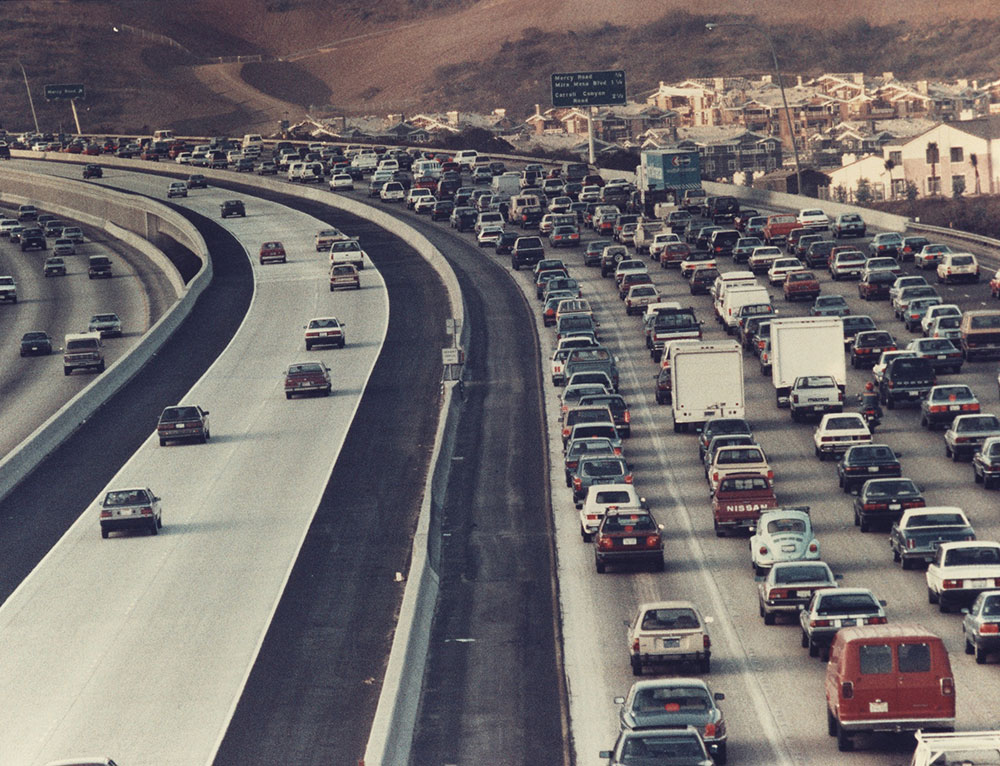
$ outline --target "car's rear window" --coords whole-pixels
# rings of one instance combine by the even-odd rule
[[[768,489],[768,484],[765,478],[761,477],[756,477],[750,478],[743,477],[739,478],[730,478],[722,481],[719,491],[724,492],[764,490]]]
[[[805,532],[806,527],[805,522],[799,519],[778,519],[767,522],[767,530],[768,534],[796,533],[800,534]]]
[[[606,490],[596,493],[595,502],[599,504],[619,504],[628,503],[632,500],[628,491],[614,491]]]
[[[967,522],[962,515],[954,513],[930,513],[926,514],[918,514],[909,518],[905,527],[908,529],[939,526],[966,526]]]
[[[926,643],[901,643],[897,649],[899,671],[903,673],[925,673],[931,671],[931,654],[930,645]]]
[[[1000,328],[1000,314],[992,315],[973,316],[970,321],[970,327],[973,329],[996,329]]]
[[[859,647],[859,668],[861,673],[865,675],[876,674],[884,674],[892,672],[892,650],[890,646],[885,644],[864,644]]]
[[[697,615],[693,610],[685,608],[661,608],[663,609],[647,610],[643,616],[642,628],[646,630],[653,630],[683,628],[697,628],[700,624]]]
[[[716,462],[721,465],[735,463],[763,462],[764,458],[762,452],[758,449],[737,449],[727,448],[718,452]]]
[[[841,615],[859,613],[876,613],[879,609],[878,603],[867,594],[834,594],[825,596],[821,599],[816,612],[821,615]]]
[[[583,472],[589,476],[600,477],[610,477],[625,475],[625,468],[620,461],[613,460],[586,461],[583,466]]]
[[[787,584],[807,582],[829,581],[829,573],[825,567],[813,565],[796,566],[782,567],[776,571],[774,579],[777,584]]]

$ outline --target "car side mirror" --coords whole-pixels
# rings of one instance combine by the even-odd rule
[[[887,604],[888,603],[884,600],[879,600],[879,604],[883,607],[885,607]]]
[[[613,698],[613,702],[616,704],[624,704],[625,700],[625,698],[621,696],[617,696]]]
[[[723,693],[718,692],[714,693],[713,698],[717,701],[721,701],[725,700],[725,694]]]
[[[662,531],[665,529],[663,524],[659,524],[657,525],[659,530]]]
[[[704,616],[703,621],[706,625],[714,623],[714,617],[710,616]]]
[[[160,497],[154,496],[153,499],[154,502],[160,501],[161,499]]]
[[[843,574],[837,573],[838,574],[834,574],[834,579],[837,580],[842,580],[843,578]]]
[[[622,622],[624,626],[629,627],[630,627],[630,622],[627,620],[623,620]]]
[[[607,750],[599,751],[599,758],[610,759],[612,756],[612,751]]]
[[[964,615],[968,615],[970,612],[971,611],[967,608],[963,608],[959,611]]]
[[[203,411],[203,413],[206,417],[207,416],[211,413],[208,411]]]
[[[577,502],[575,503],[575,507],[577,510],[581,510],[583,507],[583,503],[581,502]]]

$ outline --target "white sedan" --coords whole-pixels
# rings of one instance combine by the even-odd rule
[[[405,198],[405,190],[401,183],[393,181],[384,183],[379,194],[381,201],[386,202],[402,202]]]
[[[786,276],[789,272],[803,270],[805,266],[796,258],[779,258],[773,261],[767,273],[769,284],[774,285],[783,284]]]
[[[338,173],[331,176],[328,186],[330,190],[353,190],[354,186],[352,177],[346,173]]]
[[[816,456],[821,460],[825,460],[828,455],[834,456],[842,453],[852,446],[871,443],[872,435],[863,417],[858,413],[829,413],[824,415],[816,429],[813,437]]]
[[[413,206],[413,210],[418,213],[430,212],[433,208],[437,201],[436,197],[432,196],[423,196],[425,197],[420,197],[415,200]]]
[[[780,248],[773,246],[761,246],[755,248],[748,259],[748,269],[756,273],[769,269],[774,261],[784,256]]]
[[[495,246],[504,232],[503,227],[498,225],[487,225],[481,228],[477,236],[477,240],[479,247]]]

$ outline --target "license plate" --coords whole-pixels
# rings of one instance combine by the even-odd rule
[[[872,350],[871,348],[871,353],[875,354],[883,352],[882,351],[882,349],[878,348],[873,348]]]
[[[858,623],[856,619],[845,619],[841,621],[841,627],[845,627],[854,626]]]
[[[175,425],[176,430],[177,429],[183,429],[187,426],[183,423],[179,423]]]
[[[781,550],[786,553],[790,553],[796,551],[796,546],[790,544],[788,545],[782,545]]]
[[[962,408],[961,407],[960,405],[950,405],[949,407],[949,411],[958,411]]]
[[[888,509],[894,511],[901,510],[901,504],[899,503],[890,503],[888,507],[890,508]]]
[[[637,545],[637,538],[623,538],[622,543],[627,546]]]
[[[874,701],[869,703],[869,711],[872,713],[884,713],[888,712],[888,701]]]
[[[936,359],[941,360],[947,359],[947,355],[937,355]]]
[[[976,588],[985,588],[990,587],[991,583],[989,580],[983,579],[970,580],[969,587]]]
[[[679,638],[663,638],[662,641],[662,647],[665,649],[672,649],[679,648],[680,644]]]
[[[867,470],[868,470],[869,473],[877,473],[880,469],[876,466],[869,466]]]
[[[318,334],[321,337],[327,337],[331,334],[327,332],[322,332]]]

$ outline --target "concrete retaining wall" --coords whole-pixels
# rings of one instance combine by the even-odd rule
[[[142,338],[130,353],[119,359],[55,413],[23,442],[0,461],[0,498],[4,497],[103,403],[137,373],[186,317],[197,298],[211,281],[211,263],[203,238],[183,216],[154,201],[99,187],[6,169],[0,172],[3,188],[0,199],[18,204],[34,204],[43,209],[99,227],[137,247],[153,259],[171,279],[179,298]],[[150,231],[169,232],[171,237],[187,246],[202,259],[202,267],[187,287],[165,255],[141,235]]]

